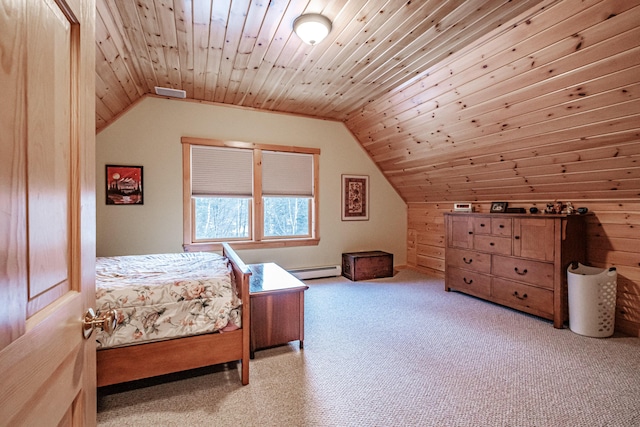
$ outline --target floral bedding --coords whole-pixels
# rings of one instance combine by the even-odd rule
[[[241,301],[233,290],[232,272],[227,259],[218,254],[194,252],[190,253],[162,254],[96,258],[96,297],[98,310],[116,309],[117,315],[117,326],[110,336],[101,331],[97,334],[98,348],[114,347],[218,331],[223,332],[241,328]]]

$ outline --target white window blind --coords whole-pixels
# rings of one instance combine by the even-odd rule
[[[262,190],[264,196],[298,196],[313,197],[313,154],[307,154],[267,151],[263,151],[262,156]]]
[[[241,149],[191,145],[191,165],[192,195],[197,196],[252,196],[253,180],[253,151]]]

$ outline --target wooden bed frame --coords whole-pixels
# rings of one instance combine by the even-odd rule
[[[161,375],[223,363],[241,360],[241,379],[243,385],[249,384],[250,335],[250,303],[249,288],[250,270],[228,244],[223,243],[223,255],[229,259],[233,270],[235,286],[242,301],[242,328],[234,331],[221,333],[212,333],[115,348],[101,349],[97,350],[97,386],[99,387]]]

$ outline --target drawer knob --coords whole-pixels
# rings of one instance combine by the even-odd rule
[[[463,257],[463,262],[466,264],[471,264],[473,260],[471,259],[467,260],[467,258],[465,257]]]
[[[515,241],[516,240],[519,240],[520,238],[520,236],[514,236]]]
[[[490,246],[494,246],[496,244],[494,242],[490,242]]]
[[[499,226],[500,229],[503,229],[504,227],[503,223],[502,225],[501,223]]]
[[[483,223],[480,224],[481,227],[485,227],[485,224]]]
[[[516,290],[513,294],[513,296],[521,300],[525,300],[527,298],[527,294],[526,293],[521,296],[519,294]]]
[[[471,235],[474,233],[471,231],[469,231],[468,234]]]
[[[463,280],[465,283],[469,285],[473,283],[473,279],[469,279],[469,280],[465,277],[464,276]]]
[[[527,274],[527,269],[525,269],[521,272],[522,271],[519,271],[518,267],[515,267],[514,270],[516,273],[517,274],[523,276]]]

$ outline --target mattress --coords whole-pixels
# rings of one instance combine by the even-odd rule
[[[231,269],[227,259],[215,253],[186,253],[109,257],[96,258],[96,304],[99,311],[115,309],[117,313],[117,325],[111,336],[100,330],[96,337],[99,348],[108,348],[214,332],[222,332],[241,328],[241,302],[234,290]]]

